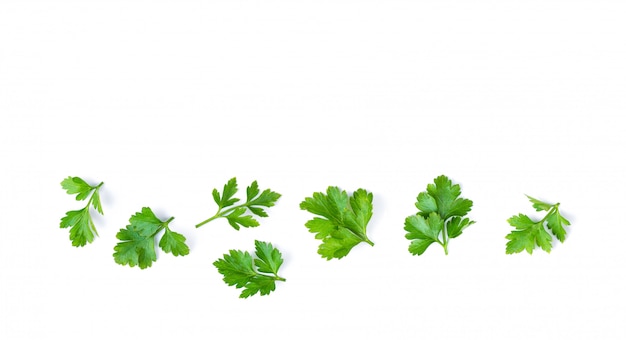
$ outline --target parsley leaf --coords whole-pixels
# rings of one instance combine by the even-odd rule
[[[76,194],[76,200],[81,201],[89,198],[86,206],[79,210],[68,211],[65,216],[61,219],[60,228],[70,228],[70,239],[74,247],[80,247],[93,242],[94,238],[98,235],[90,213],[90,205],[103,216],[103,212],[99,192],[100,187],[104,184],[102,182],[94,187],[78,177],[73,177],[69,176],[61,182],[62,188],[70,195]]]
[[[128,265],[131,267],[138,266],[142,269],[151,267],[152,263],[157,260],[155,249],[155,238],[160,231],[165,230],[161,239],[159,245],[164,252],[173,254],[175,256],[183,256],[189,254],[189,247],[185,244],[186,238],[181,234],[171,231],[169,224],[175,217],[171,217],[165,221],[158,219],[149,207],[144,207],[141,211],[132,216],[129,221],[131,225],[127,225],[125,229],[121,229],[116,236],[120,241],[114,248],[115,251],[113,255],[116,263],[123,265]]]
[[[269,189],[260,192],[257,181],[254,181],[246,190],[246,202],[238,205],[234,205],[241,200],[233,197],[238,191],[236,178],[232,178],[225,184],[221,196],[217,189],[213,189],[212,194],[214,200],[218,206],[218,210],[215,215],[196,225],[196,229],[218,218],[222,217],[226,218],[228,222],[234,229],[238,230],[242,227],[255,227],[259,226],[259,222],[251,215],[245,215],[248,210],[253,214],[262,217],[267,217],[268,215],[262,207],[272,207],[281,196],[281,194],[274,192]]]
[[[372,246],[375,244],[366,236],[366,227],[372,216],[373,204],[373,194],[363,189],[357,189],[350,198],[347,193],[334,186],[329,186],[325,194],[321,192],[315,192],[312,197],[307,197],[300,205],[301,209],[322,217],[315,217],[304,224],[311,233],[315,233],[315,238],[322,240],[317,253],[328,260],[334,258],[339,259],[347,255],[353,247],[364,241]]]
[[[282,256],[279,250],[273,247],[272,244],[255,240],[255,259],[250,253],[237,250],[230,250],[228,254],[224,254],[222,258],[217,260],[213,264],[224,277],[224,282],[231,286],[244,289],[240,295],[240,298],[246,298],[254,295],[260,292],[260,295],[267,295],[274,291],[276,286],[276,281],[287,281],[278,275],[278,271],[283,262]]]
[[[569,221],[561,216],[559,209],[560,203],[550,204],[531,197],[527,196],[537,211],[547,211],[546,217],[538,221],[534,221],[526,215],[522,214],[509,218],[508,223],[516,229],[505,237],[509,240],[506,245],[506,254],[520,253],[525,249],[530,255],[537,246],[549,253],[552,248],[552,237],[545,228],[547,226],[560,242],[564,242],[566,234],[565,226],[571,225]]]
[[[460,236],[465,228],[475,223],[468,218],[462,218],[471,210],[473,203],[470,199],[459,198],[461,191],[459,184],[453,184],[448,177],[442,175],[434,179],[434,184],[428,184],[427,191],[419,193],[417,197],[416,207],[420,210],[416,215],[411,215],[405,219],[406,238],[410,240],[409,251],[414,255],[422,255],[431,244],[437,243],[443,246],[445,254],[448,255],[448,244],[450,239]]]

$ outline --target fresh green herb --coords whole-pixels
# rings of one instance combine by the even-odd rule
[[[566,231],[565,227],[571,223],[561,215],[559,211],[559,203],[554,204],[550,204],[531,197],[527,195],[534,208],[538,211],[547,211],[546,217],[538,221],[534,221],[526,215],[522,214],[509,218],[508,223],[516,229],[505,237],[509,240],[506,245],[506,254],[521,253],[524,249],[531,255],[536,245],[548,253],[552,250],[552,236],[546,231],[545,226],[552,232],[561,243],[565,241]]]
[[[372,246],[375,244],[366,236],[366,227],[372,216],[373,206],[373,194],[363,189],[357,189],[350,198],[347,193],[334,186],[329,186],[325,195],[321,192],[315,192],[312,197],[308,197],[300,204],[300,208],[323,218],[316,217],[306,222],[305,226],[314,234],[316,239],[321,239],[322,243],[317,250],[320,255],[328,260],[335,258],[339,259],[347,255],[353,247],[364,241]]]
[[[185,244],[186,238],[182,235],[170,230],[169,224],[175,217],[171,217],[165,221],[158,219],[149,207],[144,207],[141,211],[132,216],[129,221],[130,225],[126,226],[126,229],[122,229],[117,233],[116,237],[120,240],[114,248],[115,251],[113,255],[116,263],[133,267],[138,265],[142,269],[151,267],[152,263],[157,260],[155,249],[155,238],[163,229],[165,231],[159,243],[159,245],[164,252],[173,254],[175,256],[183,256],[189,254],[189,247]]]
[[[275,290],[276,285],[276,281],[287,281],[278,275],[278,271],[283,262],[282,256],[279,250],[273,247],[272,244],[255,240],[256,256],[255,260],[250,253],[237,250],[231,250],[220,259],[212,263],[224,277],[224,282],[231,286],[235,285],[238,288],[244,288],[239,298],[246,298],[260,292],[260,295],[266,295]]]
[[[197,228],[218,218],[223,217],[227,219],[229,224],[238,231],[242,227],[255,227],[259,226],[259,222],[251,215],[244,215],[248,210],[253,214],[262,217],[267,217],[268,215],[262,207],[269,207],[274,206],[275,202],[282,196],[280,194],[267,189],[261,193],[255,180],[246,190],[247,197],[245,203],[234,205],[241,200],[233,197],[238,191],[236,178],[232,178],[225,184],[221,196],[217,189],[213,189],[212,195],[219,208],[215,215],[196,225]]]
[[[62,187],[69,194],[76,194],[76,200],[81,201],[89,198],[86,206],[82,209],[67,212],[65,217],[61,218],[60,228],[70,228],[70,239],[74,247],[80,247],[93,242],[94,238],[98,235],[90,213],[90,205],[103,216],[103,213],[99,194],[99,190],[103,183],[102,182],[95,186],[89,184],[79,177],[73,177],[69,176],[60,183]]]
[[[461,190],[459,184],[453,184],[446,176],[442,175],[434,179],[434,184],[428,184],[427,191],[419,193],[415,206],[420,210],[417,214],[407,217],[405,221],[406,238],[412,241],[408,250],[414,255],[422,255],[432,243],[438,243],[443,246],[445,254],[448,255],[448,243],[451,238],[455,238],[462,234],[463,230],[475,222],[463,217],[471,210],[473,204],[471,200],[460,198]]]

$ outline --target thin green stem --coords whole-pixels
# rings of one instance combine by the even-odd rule
[[[246,207],[248,206],[247,203],[245,203],[237,206],[233,206],[233,207],[227,209],[220,213],[221,209],[220,209],[216,215],[216,216],[219,215],[219,217],[222,217],[226,215],[230,212],[240,207]]]
[[[543,224],[547,219],[554,211],[558,211],[558,208],[560,204],[561,203],[557,203],[552,206],[552,207],[548,212],[544,218],[537,223],[543,225]]]
[[[213,216],[203,221],[196,225],[196,228],[198,228],[222,216],[220,215],[221,209],[218,209],[217,213]]]
[[[93,192],[89,199],[87,203],[86,208],[88,208],[91,204],[94,196]]]
[[[222,212],[222,208],[219,208],[215,215],[203,221],[196,225],[196,229],[218,218],[226,216],[228,213],[238,208],[243,207],[248,207],[250,202],[245,202],[245,203],[238,205],[233,206],[223,211]]]
[[[278,274],[277,273],[273,273],[273,276],[271,276],[265,273],[262,273],[258,271],[255,269],[253,269],[253,275],[249,276],[262,276],[271,278],[275,280],[276,281],[280,281],[285,282],[286,280],[285,278],[278,276]]]
[[[96,192],[97,192],[99,188],[103,183],[94,188],[95,190],[92,189],[93,191],[87,203],[86,208],[88,208],[91,204],[93,200],[93,196],[94,197]]]
[[[91,204],[93,200],[93,198],[97,192],[98,192],[100,188],[104,183],[105,182],[100,182],[97,186],[93,187],[91,187],[92,192],[90,197],[87,203],[86,208],[88,208]]]
[[[446,228],[446,224],[445,221],[442,230],[442,238],[443,240],[442,245],[444,249],[445,255],[448,255],[448,243],[449,239],[447,236]]]
[[[169,228],[168,226],[171,221],[174,220],[174,217],[170,217],[169,219],[161,223],[157,229],[153,234],[148,237],[151,238],[155,236],[161,231],[166,228],[170,229]]]

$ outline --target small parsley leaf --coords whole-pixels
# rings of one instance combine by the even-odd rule
[[[530,196],[526,195],[532,204],[533,208],[537,209],[535,210],[538,211],[549,211],[552,207],[553,205],[543,202]]]
[[[535,209],[538,211],[547,211],[546,217],[536,222],[526,215],[520,214],[512,217],[508,219],[508,223],[516,229],[507,235],[506,254],[518,253],[525,250],[531,255],[536,246],[538,246],[545,251],[550,253],[552,246],[552,237],[545,228],[547,226],[561,243],[564,242],[566,234],[565,226],[571,225],[569,221],[560,215],[559,209],[560,203],[550,204],[531,197],[527,196]]]
[[[353,247],[360,243],[365,242],[373,246],[375,244],[366,236],[366,229],[373,212],[373,195],[362,188],[355,191],[351,197],[344,191],[334,186],[329,186],[325,194],[321,192],[315,192],[312,197],[307,197],[300,205],[301,209],[322,217],[315,217],[304,224],[311,233],[315,233],[315,238],[322,240],[317,253],[328,260],[335,258],[339,259],[347,255]]]
[[[166,227],[163,235],[159,243],[159,245],[165,253],[170,253],[175,256],[184,256],[189,254],[189,249],[185,242],[186,238],[182,234],[175,232],[171,231],[169,227]]]
[[[281,196],[280,194],[267,189],[262,192],[259,190],[257,181],[254,181],[246,190],[246,202],[236,205],[234,204],[241,200],[233,197],[238,191],[236,178],[232,178],[225,184],[221,196],[217,189],[213,189],[212,194],[214,200],[218,206],[218,210],[215,215],[196,225],[197,228],[216,219],[222,217],[226,218],[228,222],[234,229],[238,230],[242,227],[255,227],[259,226],[259,222],[251,215],[245,215],[248,210],[254,215],[262,217],[267,217],[268,215],[263,207],[272,207]]]
[[[244,298],[260,293],[260,295],[267,295],[274,291],[276,286],[276,281],[287,281],[278,275],[278,271],[283,262],[282,256],[279,250],[273,247],[272,244],[255,240],[255,259],[249,252],[245,252],[238,250],[230,250],[228,254],[224,254],[222,258],[217,260],[213,264],[224,277],[222,280],[230,286],[236,286],[236,288],[244,288],[239,297]]]
[[[459,184],[453,184],[448,177],[442,175],[434,179],[434,184],[428,184],[427,191],[418,194],[415,206],[420,210],[416,215],[411,215],[405,219],[406,238],[410,240],[409,251],[414,255],[422,255],[431,244],[437,243],[443,246],[445,254],[448,255],[448,243],[451,238],[455,238],[461,235],[464,229],[476,222],[464,217],[472,208],[473,203],[470,199],[459,198],[461,191]]]
[[[130,224],[125,229],[121,229],[116,236],[119,241],[114,248],[114,252],[113,256],[116,263],[123,265],[128,265],[131,267],[138,266],[142,269],[151,267],[152,263],[157,260],[155,248],[155,238],[160,231],[165,230],[159,244],[163,251],[171,254],[175,256],[184,256],[189,254],[189,249],[185,242],[186,238],[181,234],[171,231],[168,224],[175,218],[171,217],[165,221],[160,220],[149,207],[144,207],[141,211],[133,215],[129,220]]]
[[[60,228],[70,228],[70,238],[73,246],[78,247],[84,246],[88,243],[92,243],[96,236],[98,236],[97,231],[90,213],[90,205],[99,213],[103,215],[99,191],[100,187],[104,184],[102,182],[94,187],[78,177],[70,177],[64,179],[61,183],[62,188],[70,195],[76,194],[76,200],[81,201],[89,198],[86,206],[82,209],[67,212],[65,216],[61,219]]]
[[[236,178],[231,178],[224,186],[223,192],[221,198],[217,189],[213,189],[213,193],[212,194],[217,204],[220,209],[226,207],[230,206],[239,201],[239,198],[232,198],[238,190],[237,185]]]

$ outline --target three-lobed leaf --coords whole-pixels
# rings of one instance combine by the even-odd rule
[[[175,256],[184,256],[189,254],[189,248],[186,244],[186,238],[182,234],[175,232],[171,231],[169,227],[166,227],[163,235],[159,243],[159,247],[166,253],[170,253]]]
[[[304,224],[310,232],[315,234],[315,238],[323,241],[317,252],[324,258],[329,260],[335,258],[339,259],[347,255],[353,247],[362,242],[374,245],[367,236],[366,229],[373,213],[373,195],[362,188],[355,191],[351,197],[344,191],[335,186],[331,186],[326,189],[326,194],[319,192],[315,192],[312,197],[308,197],[300,204],[300,208],[321,217],[315,217]]]
[[[353,247],[364,241],[346,228],[340,228],[331,232],[330,237],[324,238],[318,249],[318,253],[324,258],[328,260],[335,258],[340,259],[349,254]]]
[[[91,216],[89,212],[89,206],[82,209],[66,212],[66,216],[61,219],[60,228],[70,228],[70,240],[72,241],[72,245],[76,247],[80,247],[92,242],[97,234],[97,232]]]
[[[263,296],[263,295],[267,295],[274,291],[276,287],[276,280],[270,277],[266,276],[259,275],[251,278],[245,288],[240,295],[240,298],[247,298],[254,295],[258,293]]]
[[[411,215],[405,219],[405,230],[407,231],[406,238],[413,241],[409,246],[409,250],[413,255],[422,255],[428,247],[433,243],[441,243],[439,239],[439,235],[444,225],[443,221],[439,215],[435,212],[431,212],[426,219],[423,215]]]
[[[132,215],[126,228],[119,231],[116,236],[119,241],[114,248],[114,252],[113,256],[116,263],[123,265],[128,265],[131,267],[138,266],[142,269],[150,267],[157,259],[155,247],[155,239],[160,231],[165,230],[165,231],[158,245],[164,252],[173,254],[175,256],[183,256],[189,254],[189,249],[185,242],[186,238],[181,234],[171,231],[168,224],[174,219],[172,217],[165,221],[160,220],[149,207],[144,207],[141,211]]]
[[[214,199],[219,208],[229,207],[240,200],[237,198],[233,198],[237,191],[238,191],[236,178],[232,178],[225,184],[222,193],[221,198],[217,189],[213,189],[213,195]]]
[[[243,252],[239,250],[230,250],[228,254],[224,254],[223,258],[216,261],[213,264],[224,277],[224,282],[231,286],[234,285],[238,288],[242,288],[248,283],[250,278],[256,275],[253,264],[253,258],[247,251]]]
[[[238,288],[244,288],[240,295],[240,298],[246,298],[256,294],[267,295],[274,291],[276,286],[276,281],[284,281],[286,280],[278,275],[279,269],[283,262],[282,256],[279,250],[274,248],[272,244],[255,240],[255,259],[250,253],[239,250],[230,250],[228,254],[224,254],[223,258],[219,259],[213,263],[219,273],[223,275],[224,282],[231,286]]]
[[[445,220],[453,216],[465,216],[471,210],[473,203],[471,200],[460,198],[461,190],[459,184],[452,184],[452,182],[448,177],[441,175],[434,179],[434,184],[427,184],[427,191],[419,194],[416,206],[420,211],[420,214],[427,215],[436,210],[441,217]]]
[[[262,217],[267,217],[268,215],[262,207],[270,207],[274,206],[275,202],[281,197],[281,195],[268,189],[266,189],[258,195],[258,186],[256,181],[254,181],[247,191],[247,198],[246,205],[251,212],[256,215]],[[255,188],[255,190],[250,191],[250,188]]]
[[[510,225],[517,229],[506,236],[509,241],[506,246],[506,254],[518,253],[524,250],[531,254],[537,244],[539,246],[548,253],[551,251],[552,246],[551,242],[552,240],[551,236],[547,233],[543,227],[543,223],[532,221],[527,215],[519,214],[519,215],[511,217],[508,221]]]
[[[62,188],[65,189],[67,193],[71,195],[77,193],[76,200],[83,200],[87,198],[92,190],[96,188],[90,185],[82,179],[78,177],[68,176],[70,177],[65,178],[61,183]]]
[[[475,223],[475,222],[467,218],[463,218],[459,216],[456,216],[451,218],[447,224],[447,232],[449,238],[455,238],[461,235],[464,229]]]
[[[354,214],[354,222],[349,218],[348,228],[362,238],[367,238],[366,233],[366,227],[370,220],[373,214],[373,194],[363,189],[357,189],[350,198],[350,206]],[[349,213],[348,217],[352,217]]]
[[[547,226],[562,244],[565,239],[566,235],[566,231],[565,226],[569,226],[571,224],[568,220],[561,216],[558,207],[553,212],[548,214],[547,219],[546,217]]]
[[[275,248],[269,243],[259,241],[255,241],[255,253],[257,257],[254,262],[260,272],[265,273],[269,273],[277,275],[279,269],[283,262],[282,256],[278,249]]]
[[[154,244],[154,237],[149,234],[146,235],[145,231],[128,225],[127,228],[121,230],[116,234],[116,238],[120,240],[114,248],[115,251],[113,255],[116,263],[123,265],[128,265],[131,267],[138,266],[142,269],[151,267],[152,263],[157,260]]]
[[[234,229],[238,230],[242,227],[256,227],[260,225],[258,221],[252,216],[248,215],[244,215],[246,212],[246,208],[240,207],[235,209],[229,214],[224,216],[228,221],[228,222]]]

